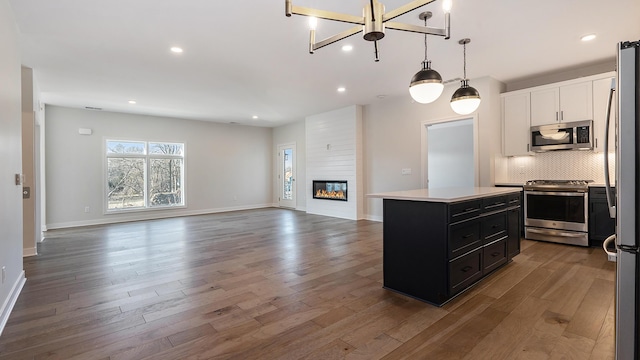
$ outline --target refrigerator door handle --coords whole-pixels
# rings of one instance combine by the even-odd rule
[[[609,141],[610,121],[612,105],[613,96],[616,86],[615,82],[615,78],[613,78],[611,84],[611,88],[609,94],[608,101],[608,105],[606,115],[605,127],[604,142],[604,160],[605,182],[605,189],[608,208],[610,217],[615,219],[616,215],[616,207],[613,203],[612,200],[610,179],[608,155],[609,147]]]

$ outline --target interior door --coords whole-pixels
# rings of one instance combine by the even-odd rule
[[[477,170],[476,163],[474,127],[473,118],[430,124],[426,128],[426,146],[427,189],[450,187],[476,187]]]
[[[278,145],[278,202],[280,207],[296,208],[296,154],[296,146],[293,142],[292,144],[286,144]]]

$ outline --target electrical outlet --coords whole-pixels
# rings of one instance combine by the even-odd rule
[[[6,277],[6,266],[3,266],[2,269],[2,274],[1,279],[2,279],[1,283],[4,284]]]
[[[411,175],[412,173],[412,169],[410,168],[404,168],[401,170],[401,174],[404,175]]]
[[[87,206],[84,208],[84,212],[86,213],[90,213],[90,208],[91,207]]]

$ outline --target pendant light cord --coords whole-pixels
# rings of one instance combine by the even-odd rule
[[[466,43],[467,42],[463,43],[463,79],[465,80],[467,79],[466,72]]]
[[[427,35],[425,32],[424,36],[425,52],[424,63],[425,65],[423,66],[426,66],[426,62],[428,61],[427,48]],[[425,16],[424,23],[425,29],[427,26],[427,19]]]

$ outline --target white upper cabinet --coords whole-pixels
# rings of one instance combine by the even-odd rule
[[[614,72],[610,72],[557,83],[529,88],[501,94],[503,149],[503,156],[510,156],[533,155],[530,151],[530,127],[558,123],[563,123],[575,121],[593,120],[594,144],[594,152],[603,152],[604,144],[605,118],[611,79],[616,76]],[[613,149],[615,137],[613,125],[611,125],[609,137],[610,149]],[[614,109],[612,115],[616,115]]]
[[[574,121],[589,120],[593,120],[592,95],[592,81],[583,81],[554,87],[547,87],[540,89],[531,91],[531,126],[546,125],[560,122],[563,123]]]
[[[559,88],[551,88],[549,89],[539,90],[531,92],[531,126],[545,125],[551,123],[558,122],[559,116]]]
[[[530,125],[530,96],[529,92],[521,92],[502,96],[502,110],[503,132],[503,152],[504,156],[514,156],[529,155],[530,141],[529,143]]]
[[[611,73],[609,77],[593,81],[593,104],[594,126],[594,152],[600,152],[604,151],[604,141],[606,118],[609,94],[611,86],[611,80],[614,78],[615,74]],[[614,127],[616,108],[616,97],[614,92],[612,104],[609,133],[609,151],[614,151],[615,147],[615,127]]]

